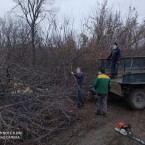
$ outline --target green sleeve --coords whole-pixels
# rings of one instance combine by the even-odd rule
[[[110,81],[109,79],[108,88],[110,91],[111,87]]]

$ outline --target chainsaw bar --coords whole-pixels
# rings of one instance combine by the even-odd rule
[[[136,136],[131,133],[133,132],[128,132],[124,129],[120,129],[116,127],[115,130],[121,134],[122,135],[134,140],[135,141],[143,145],[145,145],[145,142],[143,140]]]

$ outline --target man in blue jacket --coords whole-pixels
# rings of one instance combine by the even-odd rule
[[[77,104],[78,108],[82,107],[84,104],[84,100],[82,92],[82,89],[84,81],[84,75],[79,66],[76,70],[76,73],[72,73],[74,72],[70,73],[73,74],[76,80],[77,86]]]
[[[118,44],[116,43],[114,43],[112,51],[108,58],[109,59],[111,59],[111,76],[109,77],[113,78],[117,77],[119,65],[120,63],[120,49],[118,48]]]

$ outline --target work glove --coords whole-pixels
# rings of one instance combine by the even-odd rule
[[[117,62],[116,60],[116,64],[120,64],[120,63],[119,59]]]

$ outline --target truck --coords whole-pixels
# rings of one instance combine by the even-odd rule
[[[121,58],[120,65],[119,64],[118,74],[116,78],[115,79],[111,79],[111,85],[110,94],[115,94],[115,97],[120,96],[124,98],[131,109],[138,110],[144,109],[145,107],[145,56],[141,57],[127,57]],[[102,66],[105,70],[106,75],[110,75],[111,71],[111,60],[101,59],[100,58],[98,64],[100,69]]]

